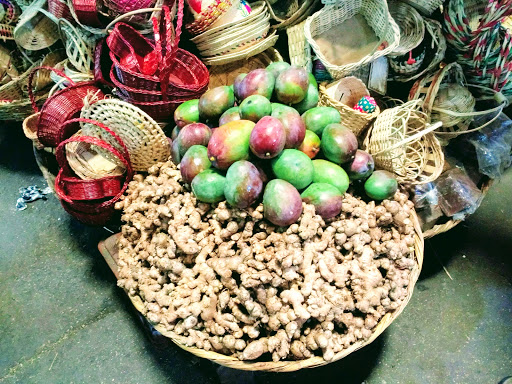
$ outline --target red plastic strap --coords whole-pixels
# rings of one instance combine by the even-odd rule
[[[46,69],[55,73],[62,77],[66,78],[70,83],[71,85],[75,85],[75,82],[70,78],[63,72],[52,67],[48,66],[40,66],[35,68],[34,68],[29,75],[28,80],[28,91],[32,107],[35,113],[39,112],[39,110],[36,104],[35,97],[33,93],[32,83],[36,72],[42,69]]]

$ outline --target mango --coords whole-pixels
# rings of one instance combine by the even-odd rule
[[[283,125],[285,129],[286,133],[286,140],[285,147],[286,149],[295,148],[299,147],[302,142],[304,141],[306,130],[305,124],[302,120],[300,115],[294,108],[274,103],[273,110],[271,116],[279,119]]]
[[[266,70],[272,73],[274,77],[274,78],[278,79],[277,78],[281,72],[291,67],[289,63],[282,61],[278,62],[273,62],[266,67]]]
[[[362,180],[366,179],[373,173],[375,166],[373,157],[368,153],[362,150],[357,149],[354,159],[351,162],[346,164],[345,169],[348,175],[351,180]]]
[[[304,122],[307,129],[312,131],[322,138],[322,133],[325,127],[330,124],[335,123],[341,123],[341,116],[339,112],[334,108],[330,107],[321,106],[310,109],[302,114],[302,118]]]
[[[387,171],[383,170],[378,170],[373,173],[365,182],[364,187],[366,194],[371,198],[378,201],[392,198],[396,192],[398,188],[398,184],[396,179],[394,175]]]
[[[302,114],[311,109],[318,106],[319,98],[319,93],[318,88],[314,85],[310,83],[307,90],[305,97],[301,102],[291,105],[301,114]]]
[[[252,95],[260,95],[265,97],[270,100],[271,97],[274,90],[275,83],[275,79],[272,73],[264,69],[256,69],[251,71],[240,81],[239,85],[235,87],[237,94],[237,100],[243,100]]]
[[[243,98],[241,96],[241,88],[242,81],[247,75],[247,73],[240,73],[235,79],[233,84],[233,88],[234,94],[237,100],[243,100]]]
[[[285,104],[295,104],[300,102],[305,98],[309,84],[309,77],[308,72],[303,68],[293,66],[281,72],[275,82],[275,91],[277,100]]]
[[[189,148],[181,160],[180,166],[180,170],[183,180],[188,184],[190,184],[194,178],[196,176],[203,171],[211,167],[211,163],[208,158],[207,151],[207,147],[200,145],[194,145]]]
[[[241,119],[238,106],[236,106],[230,108],[223,113],[219,119],[218,125],[220,126],[232,121],[236,121]]]
[[[193,123],[187,125],[181,129],[175,141],[178,147],[180,158],[183,157],[189,148],[194,145],[198,145],[207,146],[209,141],[212,134],[211,129],[206,125],[202,123]]]
[[[321,148],[326,158],[337,164],[343,164],[352,161],[358,148],[358,142],[354,133],[348,128],[340,124],[335,123],[333,124],[329,124],[323,131],[321,142]]]
[[[349,186],[349,178],[345,171],[339,166],[329,161],[321,159],[311,161],[313,162],[314,172],[313,183],[325,183],[330,184],[337,188],[342,194],[345,193]]]
[[[246,160],[241,160],[232,164],[229,168],[226,174],[226,182],[224,190],[224,194],[227,202],[232,206],[237,208],[244,209],[253,204],[259,197],[263,188],[263,181],[261,177],[260,172],[252,163]]]
[[[234,106],[235,100],[233,90],[227,86],[220,86],[207,91],[200,97],[198,105],[200,120],[205,121],[216,122],[225,111]]]
[[[279,156],[272,160],[272,169],[277,178],[287,181],[293,185],[296,189],[304,189],[313,181],[314,171],[313,163],[309,157],[301,151],[294,149],[285,149]]]
[[[171,140],[175,141],[179,133],[180,129],[181,128],[176,125],[173,129],[171,133]]]
[[[214,131],[208,145],[208,156],[214,167],[220,169],[227,169],[235,162],[239,160],[245,160],[249,158],[249,141],[252,129],[255,125],[254,122],[247,120],[239,120],[230,122],[221,126]]]
[[[286,132],[280,120],[274,117],[266,116],[261,119],[256,124],[251,133],[249,144],[250,144],[250,148],[253,154],[262,159],[268,159],[273,158],[279,154],[284,148],[286,140]]]
[[[179,105],[176,109],[174,113],[174,120],[177,126],[181,128],[188,124],[194,123],[200,121],[199,110],[198,106],[199,104],[199,99],[193,99],[185,102]]]
[[[318,84],[316,79],[312,73],[308,73],[309,82],[314,85],[317,90],[318,88]]]
[[[320,150],[321,141],[319,137],[312,131],[306,130],[304,141],[302,143],[297,149],[305,153],[309,158],[313,159],[317,155]]]
[[[295,187],[286,181],[278,179],[274,179],[269,182],[266,187],[264,192],[263,199],[264,217],[276,226],[287,226],[296,222],[302,213],[302,201],[299,193]]]
[[[241,119],[250,120],[256,123],[263,117],[271,115],[272,109],[271,104],[269,100],[263,96],[259,95],[251,95],[242,101],[239,108],[239,111]]]
[[[198,200],[207,203],[215,203],[224,200],[224,190],[226,179],[218,170],[208,169],[203,171],[194,177],[191,184],[192,191]]]
[[[324,183],[312,183],[301,195],[302,200],[306,203],[314,205],[316,214],[320,215],[324,219],[329,219],[335,217],[341,212],[342,206],[343,196],[337,188],[330,184]]]
[[[180,164],[181,160],[181,156],[179,150],[178,141],[176,140],[174,140],[171,145],[171,158],[174,164]]]

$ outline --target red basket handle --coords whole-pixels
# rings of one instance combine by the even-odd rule
[[[133,170],[130,163],[122,153],[106,142],[95,137],[87,136],[74,136],[60,143],[56,151],[57,160],[61,168],[57,176],[55,183],[55,190],[59,198],[71,204],[78,204],[74,201],[78,198],[69,196],[69,192],[62,184],[64,172],[72,172],[66,160],[65,153],[65,147],[68,143],[75,142],[86,142],[98,146],[107,150],[117,157],[122,162],[126,169],[126,176],[123,186],[119,192],[111,199],[98,205],[99,208],[104,208],[114,203],[124,192],[133,176]],[[104,187],[107,183],[111,183],[111,179],[116,177],[109,176],[109,177],[94,180],[89,182],[104,183]],[[75,195],[80,195],[81,191],[77,191]],[[99,198],[106,196],[95,196]]]
[[[48,66],[40,66],[35,68],[34,68],[29,75],[28,80],[28,92],[32,106],[33,109],[35,113],[39,112],[39,109],[36,104],[35,97],[33,91],[32,85],[33,79],[35,75],[39,70],[44,69],[54,72],[60,76],[63,77],[69,81],[71,85],[75,85],[75,82],[70,78],[63,72],[55,68]]]
[[[80,122],[93,124],[107,132],[116,140],[123,150],[123,154],[129,163],[130,161],[130,155],[128,150],[125,144],[119,135],[102,123],[95,120],[82,118],[75,118],[66,121],[62,126],[62,128],[75,123]],[[58,163],[62,167],[64,163]],[[58,157],[56,161],[59,161]]]

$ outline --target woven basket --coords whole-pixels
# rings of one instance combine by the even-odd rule
[[[373,156],[376,168],[385,169],[395,174],[397,179],[400,183],[421,184],[435,180],[442,173],[444,164],[444,155],[440,144],[433,132],[442,125],[438,123],[427,126],[427,116],[419,110],[420,103],[417,99],[392,108],[382,111],[369,131],[364,143],[365,149]]]
[[[401,0],[417,9],[421,14],[425,16],[429,16],[443,4],[444,0]]]
[[[508,104],[507,99],[497,92],[487,88],[466,83],[462,67],[457,63],[452,63],[447,65],[436,73],[418,80],[413,86],[410,92],[409,100],[423,99],[422,107],[423,111],[427,114],[430,120],[435,121],[440,120],[444,125],[436,131],[436,134],[447,140],[451,139],[459,135],[474,132],[492,123],[499,115]],[[467,87],[476,88],[483,91],[484,96],[479,99],[484,100],[493,100],[499,104],[495,107],[481,111],[474,111],[476,100],[473,95]],[[462,90],[450,95],[445,106],[441,106],[437,98],[440,90],[448,90],[453,83]],[[489,115],[489,119],[485,124],[469,129],[474,116]]]
[[[74,68],[83,73],[90,73],[93,67],[94,59],[94,49],[96,45],[97,36],[91,34],[85,30],[74,26],[67,19],[61,19],[59,22],[61,37],[65,45],[66,53],[69,61],[73,66]]]
[[[390,58],[389,63],[394,72],[390,79],[400,82],[408,82],[419,78],[433,71],[438,68],[445,55],[446,49],[446,40],[443,34],[442,28],[440,23],[434,20],[428,19],[424,20],[426,32],[424,40],[421,45],[425,47],[425,54],[423,59],[418,68],[412,68],[408,66],[403,67],[399,64],[397,64],[394,58]]]
[[[268,6],[270,14],[277,23],[274,27],[279,29],[283,29],[300,23],[312,13],[319,1],[320,0],[306,0],[284,1],[280,2],[265,0]],[[278,11],[276,7],[283,4],[289,7],[286,13],[284,14]]]
[[[13,33],[16,43],[26,50],[35,51],[50,47],[60,38],[57,24],[57,20],[54,15],[44,9],[46,5],[47,0],[37,0],[28,7],[22,13]]]
[[[389,12],[398,25],[400,30],[400,40],[399,45],[388,55],[393,56],[400,56],[408,53],[418,46],[424,38],[425,30],[424,18],[411,6],[402,2],[394,1],[389,3]]]
[[[53,14],[55,18],[60,19],[62,18],[71,21],[73,20],[68,6],[66,0],[48,0],[48,8],[49,12]]]
[[[352,72],[382,56],[387,55],[397,48],[400,40],[400,30],[390,14],[385,0],[351,0],[335,3],[337,5],[327,6],[307,19],[304,29],[305,35],[308,42],[318,58],[324,65],[334,79],[338,79],[348,75]],[[379,47],[375,47],[373,53],[367,55],[358,61],[341,65],[336,65],[330,62],[321,50],[315,39],[319,35],[357,15],[361,15],[373,31],[381,43]]]
[[[195,12],[191,6],[190,10],[194,20],[185,26],[188,31],[192,34],[196,35],[201,33],[208,29],[219,17],[226,13],[229,8],[233,5],[231,0],[211,0],[206,8],[201,5],[201,9],[200,13]]]
[[[298,24],[286,29],[287,34],[288,38],[288,43],[290,63],[293,65],[302,67],[306,68],[310,72],[312,72],[313,64],[311,54],[311,48],[305,37],[304,32],[304,27],[307,21],[304,21]]]
[[[3,15],[0,19],[0,23],[7,25],[13,25],[17,22],[20,15],[20,10],[17,5],[13,0],[1,0],[0,5],[3,9]]]
[[[432,228],[427,230],[423,232],[423,238],[428,239],[440,234],[444,233],[450,230],[462,222],[461,220],[449,220],[442,224],[435,224]],[[487,178],[482,184],[481,190],[482,192],[482,198],[486,195],[493,183],[492,179]]]
[[[220,86],[233,84],[235,78],[241,73],[247,73],[255,69],[264,68],[273,62],[283,61],[283,58],[275,48],[268,48],[267,50],[257,55],[244,60],[237,61],[229,64],[224,65],[212,66],[210,69],[210,76],[209,89]]]
[[[98,121],[109,127],[113,131],[117,133],[125,144],[130,154],[131,162],[132,166],[135,171],[147,171],[147,169],[158,162],[169,160],[170,152],[170,146],[166,136],[156,121],[138,108],[126,102],[114,99],[103,99],[91,105],[85,105],[81,113],[82,118]],[[81,127],[83,135],[97,137],[108,142],[115,147],[117,145],[109,137],[104,135],[104,131],[90,124],[81,123]]]
[[[97,83],[109,86],[110,88],[115,86],[110,82],[109,78],[109,71],[113,64],[110,58],[108,48],[106,44],[106,39],[102,37],[97,43],[94,53],[94,79]]]
[[[386,314],[375,327],[371,336],[368,340],[356,342],[348,348],[336,354],[333,360],[329,362],[325,361],[322,357],[318,356],[303,360],[270,362],[257,362],[241,361],[236,358],[209,351],[204,350],[193,347],[188,347],[181,343],[179,339],[173,333],[168,331],[163,326],[157,325],[153,327],[164,336],[169,338],[179,347],[192,354],[201,358],[207,359],[220,365],[235,369],[247,371],[288,372],[294,372],[302,369],[319,367],[342,359],[354,352],[370,344],[382,334],[385,330],[403,311],[412,296],[415,284],[420,274],[423,263],[424,247],[424,242],[418,219],[413,211],[410,219],[414,222],[415,233],[414,242],[415,264],[410,276],[410,282],[407,288],[408,293],[401,306],[394,311]],[[121,234],[115,234],[99,244],[98,248],[106,260],[113,272],[117,278],[119,248],[118,241]],[[146,313],[142,299],[138,296],[127,295],[136,309],[141,313]]]
[[[380,112],[378,105],[372,114],[361,112],[353,109],[353,106],[360,100],[362,96],[369,95],[369,93],[362,81],[354,77],[347,77],[330,84],[322,83],[319,86],[319,105],[332,107],[336,109],[340,112],[342,124],[350,129],[357,137],[369,126],[371,122],[375,120]],[[348,105],[336,99],[335,94],[336,90],[340,83],[344,84],[348,91],[352,93],[352,98]]]
[[[70,126],[66,129],[62,129],[63,124],[68,120],[78,116],[84,104],[84,100],[87,96],[91,100],[98,100],[105,97],[102,91],[96,86],[94,82],[84,82],[76,84],[63,73],[56,70],[50,67],[37,67],[31,71],[28,81],[28,92],[33,105],[34,113],[40,111],[35,104],[32,83],[36,73],[42,69],[58,72],[60,76],[64,77],[69,81],[71,85],[64,89],[59,91],[46,100],[41,109],[38,125],[38,137],[41,143],[46,146],[53,147],[57,146],[61,141],[66,139],[76,132],[75,127]]]

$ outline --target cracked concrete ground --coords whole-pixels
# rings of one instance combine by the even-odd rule
[[[29,142],[23,137],[19,126],[0,126],[0,383],[190,383],[194,382],[231,384],[254,383],[406,383],[495,383],[512,374],[512,286],[511,282],[512,230],[512,170],[493,187],[478,212],[469,220],[448,233],[426,242],[425,265],[411,302],[400,317],[374,343],[339,362],[321,368],[286,374],[250,373],[231,370],[194,357],[163,339],[152,336],[121,290],[117,288],[113,275],[97,250],[97,242],[110,234],[102,228],[88,228],[71,219],[62,209],[54,196],[30,204],[27,210],[17,213],[14,208],[19,188],[35,184],[43,187],[44,181],[35,163]]]

